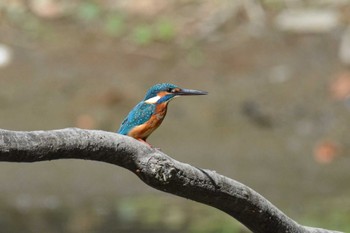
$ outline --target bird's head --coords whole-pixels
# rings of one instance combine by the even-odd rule
[[[157,84],[152,87],[148,90],[144,99],[146,103],[154,104],[158,104],[170,101],[171,100],[176,97],[180,96],[199,95],[205,95],[208,93],[204,91],[203,91],[187,89],[181,88],[173,84],[167,83],[160,83],[162,84]]]

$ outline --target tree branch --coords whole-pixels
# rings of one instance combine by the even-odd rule
[[[156,189],[206,204],[221,210],[235,218],[255,233],[334,233],[338,231],[307,227],[300,225],[288,217],[262,196],[250,188],[236,181],[212,171],[195,167],[175,160],[158,150],[152,148],[129,137],[110,132],[71,128],[62,130],[42,131],[33,131],[29,132],[0,130],[0,161],[15,162],[32,162],[71,158],[100,161],[117,165],[125,168],[136,174],[143,182]]]

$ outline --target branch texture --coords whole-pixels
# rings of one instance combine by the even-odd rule
[[[297,223],[288,217],[262,196],[250,188],[234,180],[219,174],[214,171],[198,168],[175,160],[158,150],[152,148],[129,137],[109,132],[93,130],[85,130],[73,128],[59,130],[45,131],[33,131],[29,132],[0,130],[0,161],[15,162],[35,162],[69,158],[100,161],[117,165],[125,168],[136,174],[141,180],[153,188],[212,206],[225,212],[239,221],[254,233],[330,233],[341,232],[303,226]]]

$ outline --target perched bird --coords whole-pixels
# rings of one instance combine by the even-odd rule
[[[148,144],[146,140],[151,133],[159,127],[163,120],[167,112],[167,108],[169,101],[179,96],[200,95],[205,95],[208,93],[204,91],[185,89],[181,88],[173,84],[165,83],[155,85],[148,90],[143,100],[135,106],[121,124],[120,128],[117,132],[120,134],[127,135]]]

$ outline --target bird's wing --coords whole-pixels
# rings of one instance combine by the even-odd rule
[[[141,125],[150,119],[155,110],[155,105],[146,103],[145,102],[141,102],[135,106],[121,124],[120,129],[119,127],[118,133],[125,135],[127,135],[129,131],[135,127],[136,126]]]

